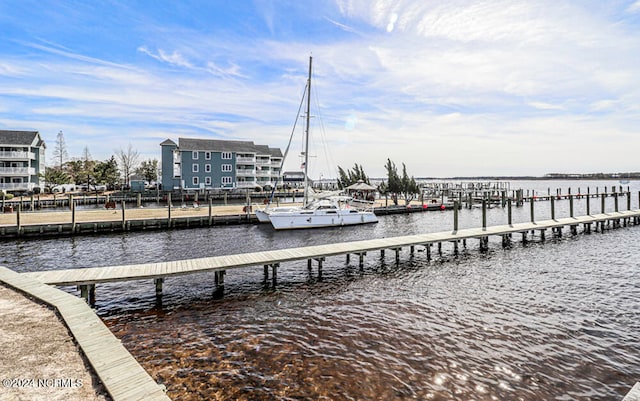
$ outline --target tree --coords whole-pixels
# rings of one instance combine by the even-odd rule
[[[62,169],[66,159],[68,159],[68,155],[65,142],[64,137],[62,130],[57,134],[53,155],[58,167]]]
[[[137,167],[139,160],[140,155],[137,151],[133,149],[129,142],[127,149],[120,148],[116,154],[120,162],[120,167],[122,171],[124,179],[125,186],[129,186],[131,176]]]
[[[67,161],[64,165],[64,169],[67,174],[71,179],[74,184],[78,184],[82,183],[85,176],[84,164],[83,160],[74,159],[76,160]]]
[[[52,167],[45,170],[44,174],[40,174],[40,177],[44,179],[45,183],[45,189],[49,192],[51,192],[52,188],[59,185],[71,183],[71,180],[69,176],[64,170],[59,167]]]
[[[397,169],[394,163],[388,158],[385,168],[387,171],[387,183],[382,183],[379,187],[379,191],[381,194],[390,195],[394,204],[394,205],[398,205],[398,195],[401,191],[401,180],[398,174]]]
[[[81,178],[87,185],[88,190],[91,184],[95,184],[95,177],[94,170],[96,163],[91,157],[90,153],[87,146],[85,146],[83,153]]]
[[[145,181],[150,182],[157,180],[158,168],[158,159],[150,159],[143,161],[140,165],[140,167],[136,170],[136,174],[140,175],[140,176],[144,177]]]
[[[114,155],[108,160],[103,162],[99,162],[95,164],[94,170],[94,174],[96,183],[102,183],[106,184],[109,188],[113,188],[119,183],[120,177],[118,165]]]
[[[339,175],[338,182],[339,189],[343,189],[347,187],[360,181],[362,181],[365,183],[370,184],[369,179],[364,170],[361,164],[360,166],[355,162],[353,169],[345,172],[342,167],[338,166],[338,171]]]
[[[385,166],[388,178],[387,183],[382,183],[379,187],[380,193],[390,195],[395,205],[398,205],[398,195],[402,195],[407,206],[420,192],[420,188],[413,176],[409,177],[406,170],[406,166],[403,162],[403,173],[401,178],[399,175],[396,166],[389,158]]]
[[[420,187],[416,182],[413,176],[409,177],[407,173],[405,164],[403,162],[403,175],[401,181],[401,189],[403,196],[405,200],[405,204],[408,205],[420,192]]]

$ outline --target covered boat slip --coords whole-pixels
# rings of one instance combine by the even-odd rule
[[[555,235],[562,235],[562,227],[571,227],[571,233],[576,234],[578,226],[583,225],[585,233],[591,233],[593,224],[596,230],[604,231],[606,227],[618,227],[640,224],[640,209],[626,211],[515,224],[424,234],[339,243],[211,257],[156,263],[58,270],[23,273],[27,277],[52,285],[79,285],[83,290],[82,295],[89,300],[90,294],[95,291],[95,284],[102,283],[135,280],[154,279],[156,284],[156,293],[160,295],[164,278],[195,273],[215,272],[216,284],[223,285],[226,270],[252,266],[264,266],[266,279],[268,267],[272,267],[275,281],[276,268],[282,263],[308,259],[308,267],[315,259],[322,267],[322,262],[326,257],[342,255],[346,255],[348,261],[351,254],[359,255],[361,268],[366,252],[394,250],[398,261],[399,251],[404,247],[426,246],[428,256],[431,245],[446,242],[453,242],[457,248],[459,242],[477,238],[480,242],[480,249],[487,249],[489,236],[501,236],[503,247],[511,243],[511,234],[521,233],[523,241],[527,241],[527,235],[533,231],[540,231],[540,238],[544,239],[544,232],[548,229],[552,229]]]

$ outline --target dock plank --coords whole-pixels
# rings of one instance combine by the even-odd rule
[[[0,281],[11,287],[28,294],[36,299],[53,307],[57,310],[97,375],[101,380],[112,399],[116,401],[151,400],[170,400],[162,389],[128,352],[87,304],[79,298],[65,292],[46,285],[41,282],[22,274],[0,266]]]
[[[355,254],[386,249],[392,249],[443,242],[454,241],[517,233],[600,222],[628,218],[640,218],[640,210],[626,211],[575,217],[569,217],[551,220],[500,225],[482,228],[472,228],[462,229],[455,232],[450,231],[385,238],[283,249],[173,261],[169,262],[73,269],[58,270],[23,273],[26,277],[48,284],[59,285],[74,285],[146,279],[220,270],[227,270],[257,265],[280,263],[348,254]]]

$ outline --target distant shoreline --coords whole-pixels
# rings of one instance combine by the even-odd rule
[[[610,174],[599,174],[548,174],[544,176],[465,176],[443,177],[416,177],[415,179],[419,181],[432,180],[489,180],[493,181],[498,180],[526,180],[537,181],[560,180],[602,180],[600,181],[612,180],[616,181],[621,180],[636,180],[640,179],[640,173]],[[384,178],[371,178],[371,180],[384,180]]]

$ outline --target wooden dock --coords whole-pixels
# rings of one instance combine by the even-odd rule
[[[530,233],[538,231],[540,239],[544,240],[546,230],[553,230],[553,235],[562,236],[563,227],[569,227],[571,234],[577,234],[578,226],[583,225],[583,232],[602,231],[607,229],[640,224],[640,210],[625,211],[514,224],[405,236],[311,246],[267,251],[156,263],[58,270],[22,273],[26,277],[48,284],[57,285],[73,285],[80,286],[82,296],[91,303],[95,300],[95,285],[101,283],[136,280],[154,279],[156,295],[161,295],[163,280],[168,277],[205,272],[215,272],[215,283],[223,287],[225,271],[251,266],[263,266],[266,282],[271,267],[273,283],[276,283],[277,269],[281,263],[303,260],[307,260],[307,266],[311,269],[314,259],[317,263],[320,276],[323,262],[327,257],[346,255],[348,263],[351,255],[357,255],[361,269],[365,255],[369,252],[390,250],[394,251],[398,262],[400,249],[409,247],[412,252],[415,246],[424,246],[430,260],[432,245],[437,244],[439,249],[442,243],[452,242],[457,253],[459,243],[475,239],[479,241],[481,251],[487,249],[489,236],[498,236],[502,238],[502,246],[511,246],[513,234],[521,234],[523,243],[531,239]]]
[[[128,352],[94,312],[82,299],[33,279],[24,274],[17,273],[4,267],[0,267],[0,281],[11,287],[55,308],[68,328],[99,378],[114,401],[169,400],[164,391]]]
[[[640,401],[640,382],[637,382],[627,394],[623,400],[621,401]]]

